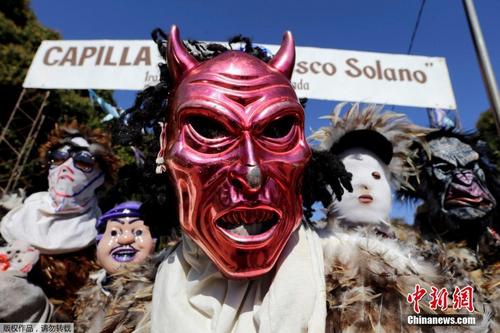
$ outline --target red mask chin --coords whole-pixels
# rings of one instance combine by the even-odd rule
[[[302,201],[300,193],[303,172],[311,154],[304,135],[304,112],[289,81],[294,65],[294,44],[290,33],[286,33],[281,49],[269,64],[242,52],[229,51],[200,64],[186,52],[179,38],[178,29],[174,26],[170,34],[167,55],[170,72],[177,85],[170,107],[169,132],[166,160],[176,185],[179,202],[180,223],[183,229],[204,251],[217,266],[224,276],[235,279],[252,278],[265,274],[272,269],[293,232],[300,225],[302,216]]]

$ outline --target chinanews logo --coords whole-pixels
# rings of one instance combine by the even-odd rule
[[[440,325],[444,326],[453,325],[461,325],[472,326],[476,324],[478,318],[473,315],[474,311],[474,292],[473,287],[468,285],[461,288],[456,286],[451,293],[445,288],[438,288],[432,285],[428,291],[417,283],[413,292],[409,293],[406,299],[408,303],[412,305],[414,314],[407,315],[407,323],[410,325]],[[421,306],[429,310],[428,313],[436,313],[437,310],[442,314],[421,314]],[[465,314],[460,310],[467,310]]]

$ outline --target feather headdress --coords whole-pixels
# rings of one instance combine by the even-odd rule
[[[347,103],[340,103],[335,108],[331,114],[321,118],[330,120],[330,125],[321,128],[310,136],[309,139],[318,143],[317,147],[321,150],[326,151],[334,151],[336,146],[345,135],[354,131],[367,130],[376,132],[384,136],[393,145],[393,155],[388,166],[390,171],[393,185],[396,190],[403,188],[412,190],[413,188],[409,181],[410,177],[418,177],[418,167],[413,163],[414,158],[410,155],[416,153],[409,148],[414,142],[422,139],[432,130],[412,124],[405,114],[390,112],[382,112],[382,106],[376,105],[369,105],[362,109],[358,103],[352,104],[345,114],[341,116],[342,111]]]

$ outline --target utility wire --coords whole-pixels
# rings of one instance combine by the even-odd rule
[[[415,39],[419,26],[421,19],[424,7],[426,3],[426,0],[422,0],[421,5],[419,10],[414,28],[412,34],[407,52],[407,54],[411,54]],[[458,113],[459,112],[455,110],[455,119],[457,128],[459,128],[460,124],[460,118]],[[431,113],[432,108],[427,108],[427,113],[429,118],[429,122],[432,126],[432,122]],[[394,106],[393,105],[392,110],[394,110]]]
[[[424,7],[426,3],[426,0],[422,0],[420,8],[418,13],[417,18],[412,34],[410,41],[409,48],[408,46],[407,54],[410,54],[412,50],[414,42],[418,29],[421,19]]]
[[[407,54],[410,54],[412,50],[416,36],[420,23],[424,7],[425,7],[426,1],[427,0],[422,0],[417,16],[416,22],[411,36],[409,46],[407,52]],[[391,110],[392,111],[394,111],[395,107],[395,105],[392,105]]]

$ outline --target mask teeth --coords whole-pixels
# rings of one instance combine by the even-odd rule
[[[257,210],[255,211],[242,211],[232,212],[226,215],[223,219],[225,223],[237,226],[244,224],[250,224],[261,223],[273,219],[273,213],[269,211]]]
[[[238,211],[229,213],[225,215],[218,224],[225,229],[242,236],[255,235],[262,233],[268,230],[276,224],[277,220],[275,217],[275,213],[265,210],[256,210],[254,211]]]
[[[259,222],[248,224],[244,224],[232,229],[230,229],[231,232],[237,234],[241,236],[247,236],[258,235],[263,233],[269,230],[275,224],[271,222],[273,221],[262,221],[264,222]]]

